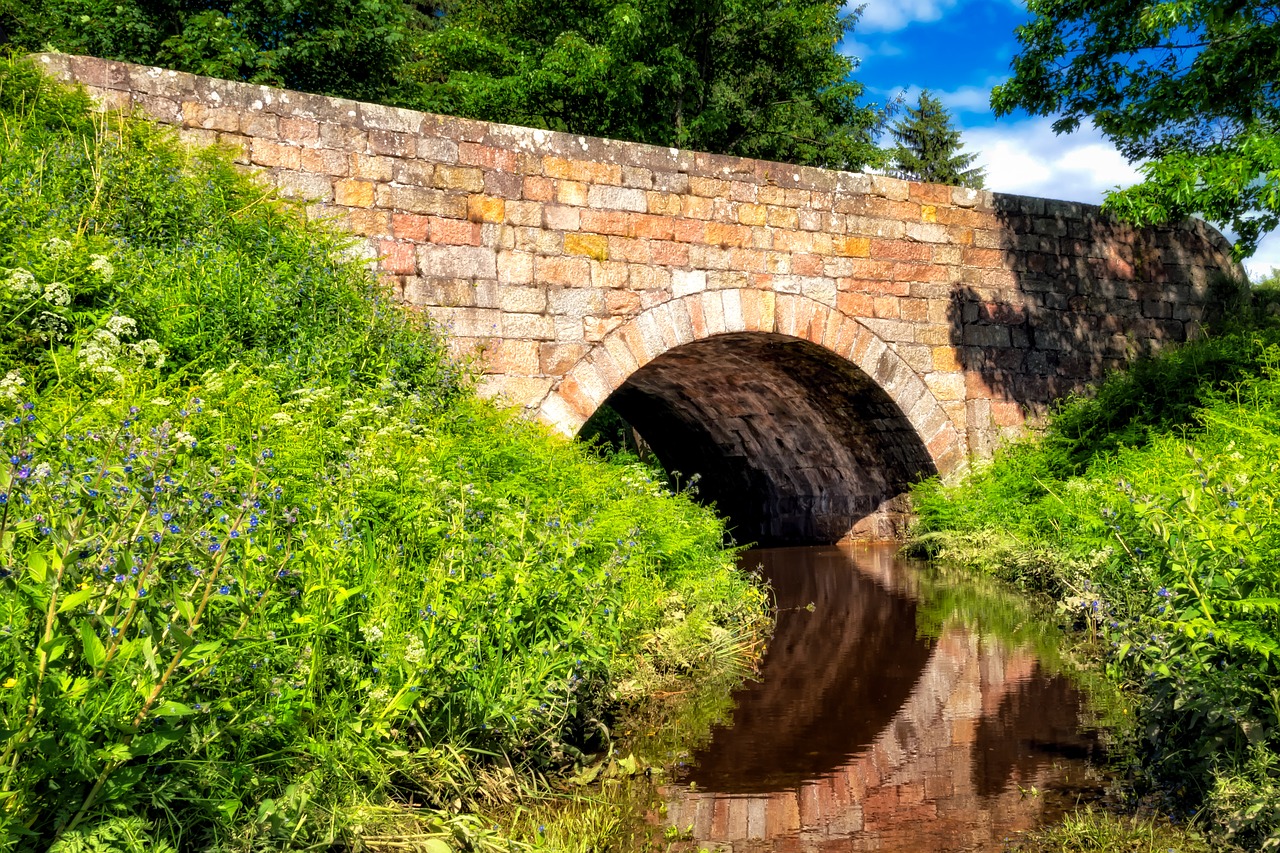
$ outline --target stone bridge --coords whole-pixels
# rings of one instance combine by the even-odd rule
[[[195,143],[217,143],[233,148],[237,161],[359,238],[358,247],[406,304],[427,310],[451,332],[454,351],[478,357],[484,392],[501,396],[570,436],[606,401],[639,430],[668,468],[703,475],[702,493],[717,502],[748,541],[832,541],[850,534],[882,535],[905,486],[924,475],[953,473],[1044,413],[1047,406],[1139,354],[1198,333],[1215,272],[1239,273],[1221,236],[1200,222],[1143,231],[1114,222],[1085,205],[728,157],[465,120],[81,57],[47,54],[34,57],[53,75],[83,84],[106,108],[143,111]]]

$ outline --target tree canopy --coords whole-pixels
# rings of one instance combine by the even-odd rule
[[[984,185],[985,171],[973,165],[978,155],[974,152],[962,152],[961,132],[952,126],[951,117],[940,100],[924,89],[920,94],[917,105],[906,108],[906,112],[890,129],[896,144],[892,150],[892,169],[899,177],[910,180],[980,188]]]
[[[765,159],[849,169],[879,164],[884,158],[873,142],[883,120],[883,112],[860,103],[864,87],[848,78],[857,62],[835,50],[856,16],[842,13],[840,0],[462,0],[447,14],[445,25],[422,36],[412,74],[424,84],[422,107],[459,115]]]
[[[1280,225],[1280,6],[1269,0],[1029,0],[1032,21],[1017,31],[1023,50],[1013,61],[1014,78],[994,90],[991,102],[998,116],[1022,108],[1039,115],[1057,116],[1053,129],[1070,133],[1089,120],[1131,161],[1142,163],[1143,183],[1109,194],[1104,207],[1140,225],[1167,222],[1195,213],[1231,227],[1239,236],[1237,255],[1250,255],[1262,235]]]
[[[431,22],[430,14],[403,0],[127,0],[0,0],[0,26],[18,48],[33,50],[49,49],[172,68],[199,74],[372,101],[391,102],[404,98],[400,70],[407,58],[413,33]]]
[[[291,0],[0,0],[0,36],[27,50],[54,49],[463,116],[722,153],[846,169],[884,165],[884,154],[875,144],[885,111],[863,102],[863,87],[850,78],[857,61],[838,52],[838,44],[856,21],[839,0]]]

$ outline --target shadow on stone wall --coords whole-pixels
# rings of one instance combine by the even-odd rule
[[[972,453],[988,457],[1000,440],[1020,433],[1024,422],[1035,429],[1056,402],[1097,382],[1108,372],[1170,344],[1196,337],[1212,305],[1212,273],[1206,271],[1205,257],[1216,258],[1225,274],[1240,274],[1225,240],[1202,222],[1184,223],[1175,228],[1138,229],[1102,215],[1096,206],[998,194],[994,197],[1000,246],[967,249],[978,265],[964,267],[962,281],[953,283],[948,313],[951,341],[966,372],[967,415]]]

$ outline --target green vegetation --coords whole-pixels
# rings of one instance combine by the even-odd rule
[[[761,625],[764,597],[721,547],[723,528],[710,512],[658,486],[641,465],[613,464],[478,400],[423,319],[390,306],[364,265],[343,255],[344,239],[306,220],[212,151],[187,151],[167,132],[140,121],[91,113],[86,97],[51,84],[24,62],[0,63],[0,416],[0,850],[265,850],[370,839],[367,845],[414,843],[435,852],[446,837],[481,850],[500,843],[492,819],[523,793],[548,791],[546,779],[608,751],[616,707],[679,676],[741,657]]]
[[[176,0],[162,4],[133,0],[0,0],[0,39],[26,51],[53,49],[486,120],[727,154],[854,170],[883,164],[885,154],[874,144],[885,112],[862,102],[864,88],[850,77],[858,62],[838,52],[838,45],[857,19],[839,0],[463,0],[288,0]]]
[[[1243,292],[1235,313],[1213,337],[1183,346],[1107,379],[1093,396],[1068,400],[1052,418],[1044,435],[1006,447],[991,464],[952,488],[928,482],[913,494],[920,517],[916,545],[948,561],[996,574],[1055,599],[1070,622],[1098,640],[1098,656],[1112,678],[1133,694],[1141,788],[1163,794],[1175,810],[1204,808],[1215,826],[1242,845],[1280,843],[1280,692],[1276,689],[1280,647],[1280,355],[1280,293],[1267,287]]]
[[[895,142],[891,155],[891,167],[895,175],[904,179],[978,188],[984,187],[985,171],[973,165],[978,156],[975,152],[962,153],[961,133],[952,126],[952,119],[940,100],[925,90],[920,93],[917,106],[906,108],[906,113],[893,124],[890,129]]]
[[[1280,7],[1268,0],[1180,0],[1176,2],[1134,3],[1129,0],[1031,0],[1027,6],[1034,19],[1016,30],[1024,51],[1013,59],[1013,79],[994,88],[991,102],[998,116],[1023,108],[1036,115],[1055,116],[1055,132],[1072,132],[1088,119],[1145,175],[1141,184],[1109,193],[1104,208],[1138,224],[1173,222],[1197,213],[1214,222],[1226,224],[1239,235],[1237,251],[1242,257],[1252,253],[1261,237],[1280,225],[1280,103],[1274,81],[1280,78]]]
[[[838,0],[717,0],[711,2],[584,0],[462,0],[446,14],[444,26],[423,34],[411,73],[424,84],[421,108],[491,120],[734,155],[853,170],[880,163],[883,155],[873,142],[882,120],[881,111],[859,103],[864,88],[849,78],[857,63],[836,49],[855,21]]]
[[[1103,811],[1085,809],[1065,817],[1061,824],[1033,832],[1008,846],[1009,853],[1092,853],[1099,850],[1108,853],[1207,853],[1217,848],[1201,835],[1157,818],[1120,818]]]

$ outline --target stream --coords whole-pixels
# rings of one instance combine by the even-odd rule
[[[734,692],[731,711],[682,754],[671,756],[674,772],[656,792],[661,805],[648,818],[679,849],[741,853],[811,851],[998,851],[1013,834],[1054,820],[1080,803],[1100,798],[1105,781],[1094,765],[1103,753],[1085,701],[1072,682],[1045,663],[1044,648],[1018,635],[1021,618],[932,577],[922,564],[899,557],[892,546],[835,546],[753,550],[742,558],[772,583],[778,608],[776,629],[757,675]]]

